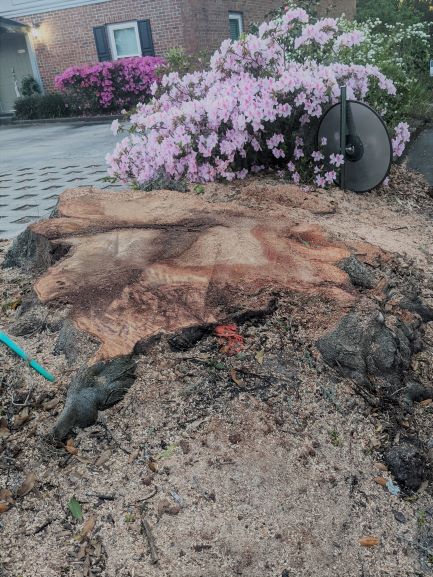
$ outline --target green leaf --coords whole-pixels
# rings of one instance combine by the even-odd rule
[[[177,445],[175,444],[171,444],[161,453],[158,455],[158,459],[162,460],[163,459],[169,458],[173,453]]]
[[[194,187],[194,192],[197,194],[203,194],[205,191],[205,189],[203,185],[199,184]]]
[[[68,507],[72,515],[75,519],[82,520],[83,517],[80,503],[74,498],[76,497],[72,497],[69,501],[68,503]]]

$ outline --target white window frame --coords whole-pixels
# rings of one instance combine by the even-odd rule
[[[113,61],[122,58],[137,56],[141,56],[141,46],[137,23],[136,21],[128,22],[113,24],[107,26],[112,57]],[[129,29],[134,27],[138,49],[138,53],[131,54],[119,56],[117,53],[115,39],[114,35],[114,31],[124,29]]]
[[[243,21],[243,13],[231,11],[229,11],[229,20],[237,20],[239,25],[239,33],[240,37],[244,32]]]

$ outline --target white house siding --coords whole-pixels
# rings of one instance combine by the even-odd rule
[[[37,14],[51,11],[77,7],[85,5],[102,3],[110,0],[0,0],[0,16],[8,18]]]

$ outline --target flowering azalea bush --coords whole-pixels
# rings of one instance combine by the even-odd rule
[[[327,18],[312,22],[302,8],[288,8],[281,16],[261,25],[254,34],[245,35],[238,41],[225,40],[212,57],[209,70],[180,76],[176,73],[165,74],[160,83],[152,86],[153,99],[148,103],[141,103],[130,117],[129,135],[121,141],[107,158],[110,176],[141,188],[151,187],[153,182],[161,177],[196,182],[206,182],[221,178],[229,181],[268,169],[285,170],[294,182],[313,181],[320,187],[333,183],[344,158],[339,154],[325,158],[323,151],[326,142],[315,143],[315,135],[319,119],[328,106],[338,101],[341,85],[346,84],[348,98],[364,101],[376,107],[396,96],[395,84],[372,64],[353,63],[347,52],[355,49],[364,41],[364,32],[354,30],[343,30],[339,20]],[[407,135],[401,126],[396,137],[396,150],[400,152]],[[116,133],[120,126],[116,123],[113,128]]]
[[[150,95],[150,88],[157,79],[156,71],[164,62],[163,58],[146,56],[126,58],[111,62],[101,62],[95,65],[75,66],[69,68],[55,78],[55,87],[67,96],[73,107],[83,113],[116,112],[124,108],[129,109],[140,101],[146,101]]]

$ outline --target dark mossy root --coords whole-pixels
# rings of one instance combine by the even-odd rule
[[[331,366],[335,367],[341,374],[354,380],[366,384],[374,377],[386,380],[392,388],[401,384],[401,376],[409,367],[416,335],[421,323],[415,319],[409,322],[394,318],[393,331],[387,325],[385,316],[381,311],[377,310],[367,315],[363,315],[356,313],[351,313],[345,316],[334,330],[326,334],[318,340],[316,344],[325,361]]]
[[[422,443],[416,435],[404,435],[400,440],[399,445],[394,445],[385,451],[384,455],[384,459],[398,484],[402,489],[404,493],[410,494],[416,492],[421,486],[424,480],[431,478],[431,471],[429,469],[425,450]]]
[[[98,411],[106,409],[120,401],[133,384],[135,380],[136,361],[131,357],[122,357],[110,361],[97,363],[89,367],[83,367],[77,371],[69,387],[64,408],[53,429],[52,436],[57,440],[63,440],[74,427],[87,427],[95,423],[98,417]]]
[[[431,478],[431,472],[427,458],[427,449],[416,433],[409,435],[400,426],[399,422],[413,411],[413,403],[433,397],[433,388],[424,386],[416,381],[416,375],[411,374],[411,356],[422,348],[422,327],[423,315],[412,309],[418,315],[404,320],[393,315],[387,316],[378,310],[365,314],[352,312],[344,317],[334,329],[319,339],[316,344],[326,362],[344,376],[367,388],[377,400],[377,407],[383,406],[392,417],[395,429],[395,433],[399,432],[399,442],[384,449],[383,457],[395,479],[404,494],[411,494],[417,491],[424,481]]]
[[[64,243],[54,243],[45,236],[33,231],[30,226],[15,238],[3,261],[2,268],[20,268],[34,274],[39,274],[49,269],[49,267],[62,258],[69,252],[70,246]]]
[[[7,268],[17,267],[26,270],[35,270],[42,271],[48,269],[52,261],[50,256],[51,248],[51,244],[49,240],[34,233],[30,227],[29,227],[19,235],[13,242],[5,257],[2,267]]]
[[[353,255],[340,262],[338,266],[347,273],[353,285],[360,288],[371,289],[375,287],[377,283],[377,274]]]

